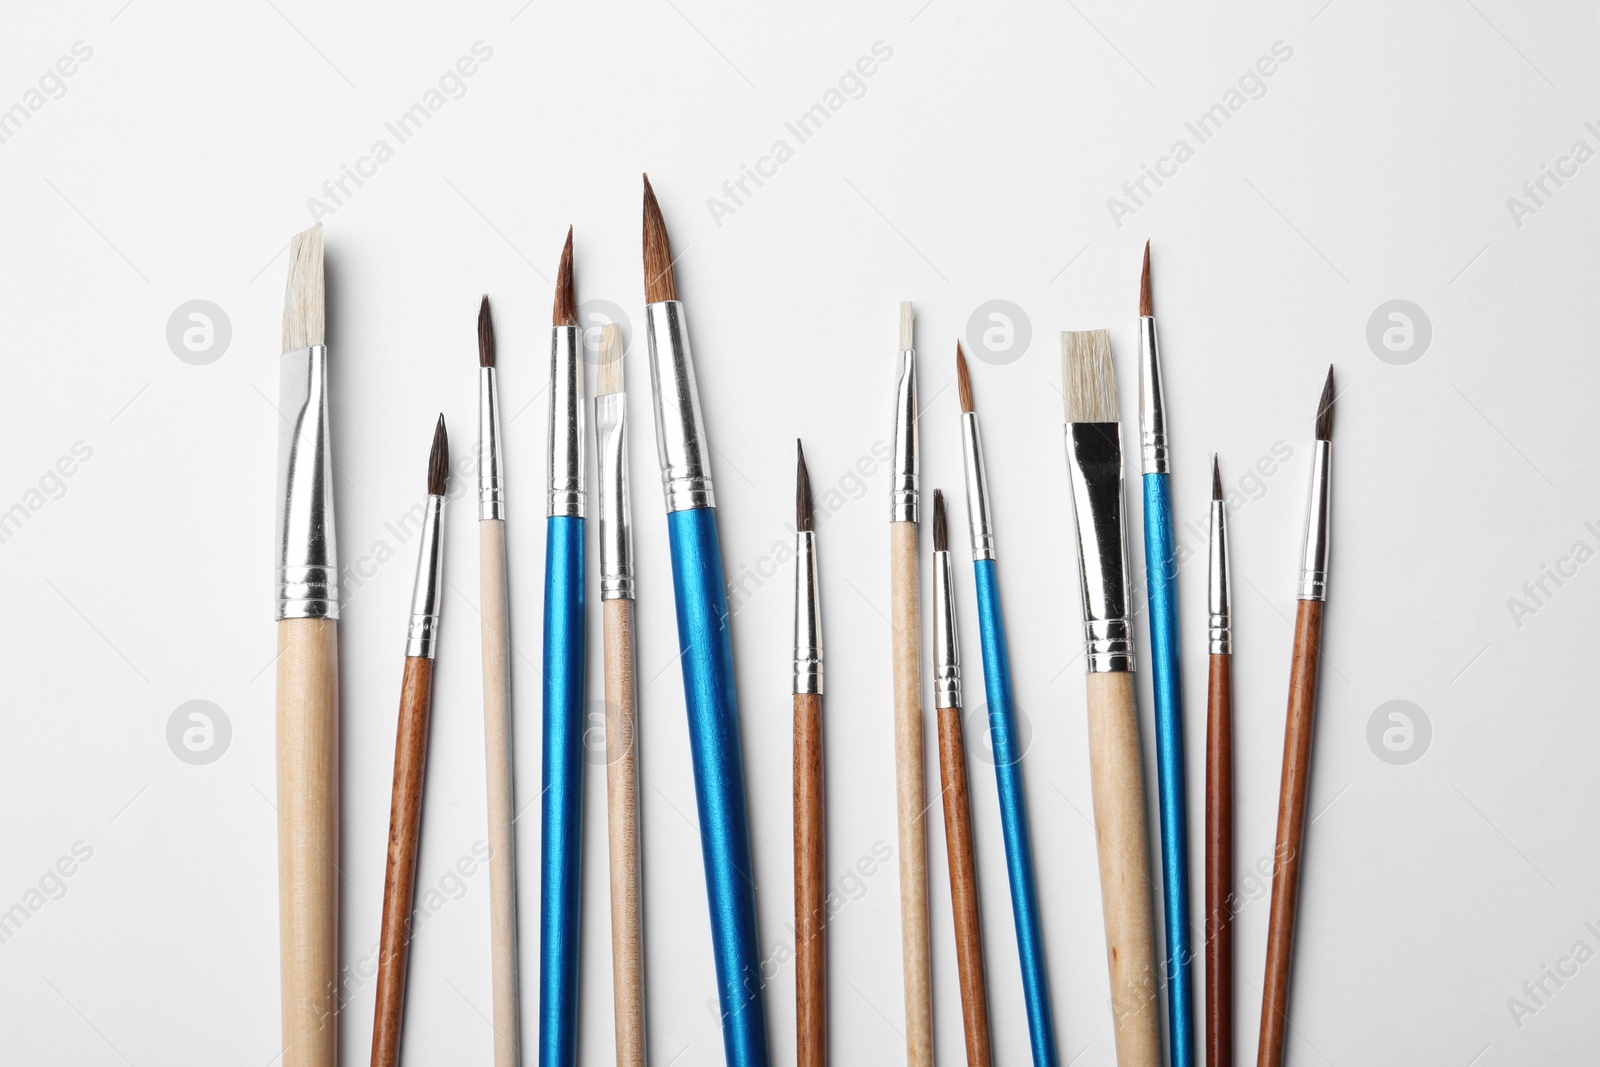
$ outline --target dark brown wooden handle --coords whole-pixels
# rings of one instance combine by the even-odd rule
[[[1232,879],[1234,863],[1233,732],[1231,700],[1231,654],[1211,654],[1209,668],[1206,775],[1205,934],[1207,1067],[1232,1067],[1234,1060],[1233,1007],[1233,968],[1234,964]]]
[[[797,1023],[798,1067],[824,1067],[827,1061],[825,924],[826,906],[825,826],[821,711],[823,698],[818,694],[795,694],[794,703],[794,839]]]
[[[424,777],[430,715],[433,660],[425,657],[406,658],[398,723],[387,862],[382,910],[371,1067],[395,1067],[399,1062],[408,957],[421,824]]]
[[[975,867],[965,751],[960,708],[942,708],[937,711],[940,766],[958,972],[969,1067],[988,1067],[992,1064],[978,884]]]
[[[1300,601],[1296,618],[1280,797],[1257,1066],[1281,1067],[1284,1059],[1288,1022],[1289,987],[1308,796],[1323,609],[1322,601]]]

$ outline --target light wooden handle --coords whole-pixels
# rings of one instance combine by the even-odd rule
[[[913,522],[892,522],[891,530],[891,606],[900,876],[908,1067],[933,1067],[933,1050],[925,812],[925,791],[920,584],[919,525]]]
[[[1152,897],[1141,749],[1133,674],[1129,672],[1087,674],[1088,712],[1092,785],[1118,1067],[1161,1067],[1160,1007],[1152,923]]]
[[[968,1067],[990,1067],[992,1059],[978,885],[975,865],[961,709],[951,707],[937,710],[941,775],[957,961],[962,1004]]]
[[[278,622],[277,699],[277,804],[279,819],[279,875],[283,1067],[334,1067],[337,1055],[338,863],[338,789],[339,743],[337,622],[329,619],[285,619]]]
[[[796,947],[797,1067],[824,1067],[827,1062],[826,993],[826,903],[825,818],[821,710],[821,694],[798,694],[794,696],[793,782],[795,911]]]
[[[489,849],[492,989],[495,1067],[519,1067],[520,1036],[515,839],[515,817],[508,588],[507,584],[505,520],[493,519],[479,521],[481,626]]]
[[[609,854],[616,1047],[618,1067],[645,1067],[646,1050],[639,809],[637,758],[638,748],[634,637],[634,602],[626,597],[603,601]]]

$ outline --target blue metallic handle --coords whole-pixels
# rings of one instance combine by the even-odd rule
[[[698,508],[668,513],[668,521],[685,694],[722,1022],[727,1067],[767,1067],[768,1054],[755,897],[733,656],[722,559],[714,508]]]
[[[1168,473],[1152,473],[1143,476],[1146,560],[1160,816],[1166,973],[1172,1067],[1193,1067],[1196,1061],[1196,1039],[1193,1007],[1191,930],[1189,925],[1188,842],[1181,679],[1176,547]]]
[[[987,558],[974,563],[988,714],[1013,910],[1034,1065],[1038,1067],[1056,1067],[1058,1058],[1035,879],[1026,801],[1021,772],[1022,755],[1012,692],[1010,666],[995,561]]]
[[[579,941],[581,904],[582,788],[585,699],[585,637],[584,518],[553,516],[548,519],[544,619],[543,686],[543,756],[539,1062],[542,1067],[576,1067],[579,994]]]

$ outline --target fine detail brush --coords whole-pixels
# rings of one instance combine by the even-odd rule
[[[477,326],[479,362],[479,438],[478,471],[481,632],[490,880],[492,1006],[495,1067],[517,1067],[520,1054],[520,1029],[515,842],[515,814],[512,728],[509,596],[507,568],[506,501],[494,331],[488,295],[480,303]]]
[[[419,554],[409,619],[396,742],[388,847],[380,931],[371,1067],[397,1067],[400,1058],[417,863],[419,857],[424,784],[443,578],[442,521],[449,463],[446,429],[443,415],[439,415],[429,455],[427,493],[419,539]]]
[[[797,440],[796,531],[793,690],[794,694],[793,787],[797,1037],[797,1067],[824,1067],[827,1062],[826,911],[826,853],[822,721],[823,661],[820,602],[811,488],[802,448]]]
[[[1330,551],[1331,447],[1335,395],[1333,369],[1330,365],[1316,415],[1314,452],[1292,653],[1263,994],[1257,1061],[1259,1067],[1282,1067],[1288,1026],[1289,986],[1309,792],[1309,779]]]
[[[586,644],[584,572],[586,493],[583,337],[577,318],[573,265],[572,231],[570,227],[558,269],[551,336],[543,670],[543,754],[539,1056],[541,1067],[573,1067],[577,1064],[581,895],[582,795]]]
[[[322,229],[318,226],[297,235],[290,241],[290,265],[283,316],[283,351],[280,363],[280,428],[277,479],[278,498],[276,612],[278,634],[276,736],[281,974],[281,1030],[284,1067],[334,1067],[337,1055],[339,791],[339,676],[337,626],[339,602],[329,422]]]
[[[1152,891],[1128,589],[1122,447],[1115,378],[1108,331],[1063,332],[1063,384],[1066,452],[1076,530],[1084,617],[1090,765],[1118,1067],[1160,1067],[1162,1051],[1159,998],[1152,924]]]
[[[1034,1067],[1055,1067],[1059,1060],[1046,966],[1021,761],[1023,756],[1017,725],[1008,648],[1001,603],[985,460],[966,359],[958,340],[956,358],[968,519],[974,569],[988,714],[1013,913]]]
[[[753,1067],[768,1064],[767,1030],[762,991],[761,959],[731,635],[709,453],[689,341],[685,304],[678,299],[669,236],[648,176],[644,183],[643,253],[647,328],[658,452],[666,507],[686,703],[726,1061],[729,1067]]]
[[[1233,914],[1231,901],[1234,846],[1233,835],[1233,762],[1231,592],[1227,538],[1227,513],[1223,498],[1219,468],[1214,457],[1209,533],[1208,597],[1208,644],[1209,658],[1206,771],[1205,935],[1207,1067],[1232,1067],[1234,1059],[1233,1010]]]
[[[913,304],[900,303],[898,379],[894,417],[890,528],[892,658],[903,963],[906,1019],[907,1059],[909,1067],[931,1067],[934,1061],[926,847],[920,560],[918,407]]]
[[[594,402],[598,471],[599,566],[604,636],[608,826],[615,1034],[618,1067],[645,1067],[646,1045],[641,880],[641,834],[637,762],[638,750],[635,663],[635,591],[627,446],[627,412],[621,327],[610,322],[602,327],[597,393]]]
[[[937,713],[941,778],[955,942],[968,1067],[990,1067],[992,1060],[978,882],[975,863],[963,726],[959,636],[954,603],[954,579],[948,542],[945,506],[942,492],[935,490],[933,520],[933,596],[934,702]]]
[[[1140,422],[1144,501],[1144,546],[1149,604],[1148,621],[1150,634],[1163,889],[1166,983],[1171,1067],[1194,1067],[1196,1060],[1189,917],[1188,840],[1177,572],[1176,529],[1173,519],[1165,401],[1150,275],[1150,246],[1146,243],[1141,277],[1139,305],[1140,371]]]

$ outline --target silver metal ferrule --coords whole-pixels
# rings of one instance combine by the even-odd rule
[[[548,516],[581,517],[586,515],[586,482],[583,341],[581,327],[570,325],[552,327],[548,469]]]
[[[936,709],[962,707],[959,638],[954,603],[954,584],[949,551],[936,551],[933,555],[933,591],[934,705]]]
[[[919,457],[917,421],[918,403],[915,352],[908,348],[901,353],[901,369],[897,388],[894,420],[893,459],[891,490],[891,522],[917,522],[919,517]]]
[[[1159,350],[1154,316],[1140,316],[1140,414],[1142,474],[1171,473],[1167,442],[1166,416]]]
[[[316,345],[282,354],[280,365],[280,410],[284,420],[280,427],[277,489],[281,512],[277,532],[277,618],[339,618],[339,597],[327,394],[326,345]]]
[[[1210,505],[1208,585],[1208,649],[1210,654],[1231,654],[1231,587],[1227,538],[1226,505],[1224,501],[1213,500]]]
[[[440,620],[443,552],[442,535],[442,515],[445,498],[439,495],[428,495],[419,543],[419,554],[406,641],[406,657],[435,658]]]
[[[683,302],[671,299],[646,305],[646,316],[650,372],[655,408],[656,440],[667,513],[716,506],[708,453],[709,446],[704,427],[688,336]]]
[[[1312,473],[1307,510],[1306,531],[1297,599],[1323,601],[1327,600],[1327,586],[1330,550],[1331,441],[1317,440],[1313,454]]]
[[[1119,423],[1067,423],[1065,429],[1066,449],[1078,541],[1082,600],[1085,619],[1086,653],[1089,674],[1135,670],[1132,633],[1128,612],[1128,593],[1121,439]]]
[[[478,462],[479,520],[502,519],[506,518],[505,503],[505,486],[497,376],[496,367],[480,367],[479,451]]]
[[[601,600],[635,599],[630,496],[627,458],[626,395],[623,391],[600,395],[594,400],[599,479],[597,502]]]
[[[980,433],[975,412],[964,412],[961,417],[961,428],[963,449],[967,510],[973,561],[996,558],[985,463]]]
[[[794,666],[793,689],[794,694],[821,694],[823,690],[823,657],[820,606],[816,556],[816,534],[812,531],[799,531],[796,537],[794,634]]]

